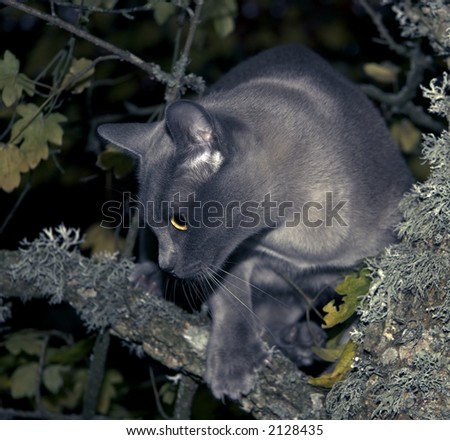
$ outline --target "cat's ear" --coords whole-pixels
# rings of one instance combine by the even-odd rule
[[[188,100],[179,100],[167,106],[165,114],[166,123],[172,138],[177,146],[189,146],[191,149],[197,146],[203,150],[208,147],[212,149],[216,136],[213,118],[205,108],[196,102]]]
[[[100,136],[106,141],[126,150],[131,153],[140,157],[148,150],[150,144],[150,140],[153,134],[156,123],[113,123],[100,125],[97,130]]]
[[[178,100],[167,107],[165,115],[166,124],[176,148],[178,156],[180,159],[179,166],[185,171],[192,173],[202,180],[205,180],[220,168],[224,161],[223,151],[219,148],[218,138],[214,119],[204,107],[194,101],[186,100]]]

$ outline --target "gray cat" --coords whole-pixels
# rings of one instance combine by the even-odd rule
[[[207,352],[206,380],[216,398],[239,399],[253,388],[256,371],[264,365],[269,356],[262,339],[263,334],[301,366],[308,366],[315,360],[310,347],[322,343],[324,336],[319,326],[310,320],[308,300],[338,281],[343,272],[358,265],[365,257],[375,255],[394,239],[393,226],[401,219],[397,206],[402,195],[411,186],[412,178],[400,154],[392,143],[382,118],[364,95],[316,54],[299,45],[288,45],[265,51],[235,67],[196,101],[180,100],[168,105],[162,122],[113,124],[102,125],[98,131],[103,138],[136,155],[139,160],[140,200],[148,203],[145,220],[158,239],[158,264],[147,262],[140,265],[134,275],[135,281],[143,280],[162,292],[161,270],[183,280],[192,280],[214,291],[209,300],[213,321]]]

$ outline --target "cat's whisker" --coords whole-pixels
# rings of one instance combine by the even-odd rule
[[[169,280],[167,279],[165,280],[164,295],[163,294],[164,298],[164,299],[169,300],[170,300],[168,293],[169,287]]]
[[[311,310],[316,314],[318,318],[323,319],[323,314],[316,308],[315,303],[319,297],[328,287],[328,286],[323,287],[315,296],[311,298],[308,294],[289,277],[283,273],[277,272],[301,297],[305,301],[306,309],[305,313],[308,321],[310,320],[310,314]]]
[[[250,282],[239,277],[231,272],[219,267],[215,267],[212,265],[209,266],[215,270],[217,275],[221,272],[228,276],[230,276],[240,281],[245,283],[252,288],[252,293],[257,293],[265,297],[269,298],[280,305],[286,308],[290,308],[291,306],[265,290],[254,284]]]
[[[189,285],[187,283],[181,282],[181,288],[189,306],[191,310],[195,310],[194,302],[189,289],[188,288],[188,292],[185,290],[187,289]],[[188,293],[189,291],[189,295]]]
[[[208,292],[212,294],[213,291],[210,286],[207,285],[207,275],[205,274],[200,278],[201,285],[197,287],[200,295],[200,298],[204,301],[202,302],[207,302],[209,296]]]
[[[273,336],[272,333],[261,318],[244,302],[225,285],[225,282],[217,278],[217,274],[212,269],[207,267],[206,269],[209,273],[209,279],[211,280],[226,293],[230,295],[230,297],[238,302],[245,310],[240,307],[236,308],[239,312],[244,318],[247,322],[252,323],[249,319],[247,312],[250,314],[269,335]],[[242,291],[239,287],[235,286]]]

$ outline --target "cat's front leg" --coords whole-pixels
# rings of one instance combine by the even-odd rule
[[[163,273],[157,264],[151,261],[144,261],[136,264],[128,279],[134,286],[140,288],[145,289],[149,292],[155,295],[162,297],[164,296],[164,275]]]
[[[220,400],[226,396],[236,400],[249,393],[254,385],[256,372],[263,366],[268,357],[268,352],[265,348],[261,338],[262,328],[258,319],[252,310],[250,285],[245,280],[229,274],[221,283],[220,287],[214,294],[210,300],[210,306],[212,310],[213,321],[212,330],[208,344],[207,355],[207,368],[205,378],[214,396]]]

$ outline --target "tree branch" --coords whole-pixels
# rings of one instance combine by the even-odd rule
[[[189,28],[182,53],[172,69],[172,75],[175,80],[174,85],[168,85],[165,98],[167,103],[170,103],[179,97],[179,93],[183,85],[182,79],[185,75],[186,68],[189,63],[189,57],[197,28],[200,23],[200,18],[203,5],[203,0],[195,0],[195,9],[193,17],[191,17]],[[177,56],[176,52],[174,55]]]
[[[118,317],[112,326],[111,333],[132,345],[170,368],[199,378],[203,376],[206,357],[206,347],[209,331],[209,319],[202,313],[189,314],[173,304],[141,290],[131,288],[124,277],[123,283],[115,292],[109,290],[105,296],[100,290],[108,282],[99,276],[97,267],[89,268],[96,263],[74,252],[73,261],[68,261],[68,266],[82,266],[83,276],[65,273],[63,299],[75,308],[85,320],[87,315],[95,317],[95,311],[103,311],[108,307],[113,307],[117,312]],[[262,419],[322,419],[326,417],[324,405],[325,391],[308,385],[304,374],[290,361],[279,352],[274,350],[270,367],[265,367],[259,372],[256,385],[253,391],[241,401],[243,409]],[[41,287],[20,278],[12,279],[10,275],[11,268],[24,258],[19,251],[2,251],[0,253],[0,296],[7,298],[14,297],[25,299],[48,297],[49,281],[42,279]],[[117,270],[119,263],[112,262],[106,273],[110,274]],[[39,266],[39,260],[34,265]],[[58,275],[53,271],[52,276]]]
[[[429,116],[422,108],[414,105],[412,101],[416,95],[420,85],[423,80],[425,70],[433,63],[431,57],[422,53],[418,45],[402,45],[397,43],[392,37],[383,22],[380,14],[376,13],[366,0],[359,0],[359,2],[368,15],[371,17],[381,37],[382,42],[386,44],[392,51],[405,58],[409,58],[410,68],[407,74],[405,84],[398,93],[388,93],[373,85],[365,85],[361,86],[362,90],[371,98],[380,102],[388,105],[394,114],[402,114],[408,116],[415,124],[434,131],[440,131],[445,128],[443,124]]]
[[[391,50],[402,56],[408,56],[409,51],[408,48],[401,44],[399,44],[394,40],[385,26],[383,22],[380,14],[376,13],[366,0],[359,0],[359,2],[368,15],[370,16],[380,35],[381,41],[387,45]]]
[[[170,74],[166,73],[161,70],[160,66],[153,63],[148,63],[132,53],[128,51],[124,50],[93,35],[80,28],[57,17],[38,10],[20,2],[15,0],[0,0],[1,3],[45,21],[89,42],[106,51],[119,57],[120,60],[125,61],[139,68],[151,76],[165,81],[166,83],[170,78]]]

